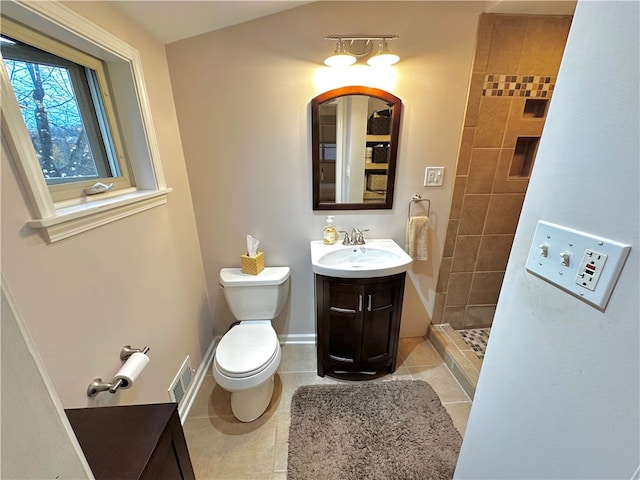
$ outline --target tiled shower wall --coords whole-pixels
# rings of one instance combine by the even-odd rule
[[[541,134],[571,22],[571,16],[556,16],[483,14],[480,18],[476,51],[461,146],[458,161],[446,241],[437,286],[433,323],[447,323],[456,329],[486,327],[491,325],[536,151],[537,141]]]

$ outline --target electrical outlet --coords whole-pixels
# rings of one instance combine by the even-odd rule
[[[526,265],[527,271],[540,277],[599,309],[604,311],[630,250],[631,246],[613,240],[544,221],[539,221],[531,245]]]
[[[575,280],[577,284],[592,291],[595,291],[599,278],[607,259],[607,254],[597,252],[587,249],[580,265],[579,272]]]
[[[424,182],[424,186],[439,186],[443,185],[444,169],[446,167],[426,167],[425,172]]]

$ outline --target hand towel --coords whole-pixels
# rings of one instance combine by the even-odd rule
[[[425,216],[415,216],[409,218],[406,227],[405,251],[415,260],[428,260],[428,229],[429,217]]]

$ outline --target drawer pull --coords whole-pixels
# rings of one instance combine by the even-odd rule
[[[330,311],[338,313],[348,313],[352,314],[356,313],[356,311],[352,309],[348,309],[337,307],[332,307],[334,306],[330,307]]]
[[[329,358],[334,361],[337,361],[343,363],[351,363],[349,364],[355,363],[353,358],[342,357],[333,355],[329,355]]]

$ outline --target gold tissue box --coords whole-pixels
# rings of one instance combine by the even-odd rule
[[[241,255],[241,271],[246,274],[257,275],[265,268],[264,253],[262,252],[257,252],[255,256]]]

